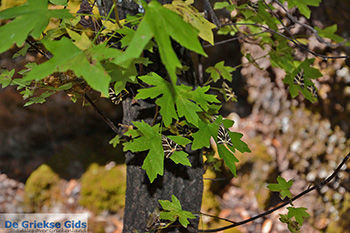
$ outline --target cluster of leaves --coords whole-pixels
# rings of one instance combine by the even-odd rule
[[[162,5],[155,0],[148,3],[142,1],[143,13],[120,20],[111,19],[110,16],[116,5],[112,7],[107,17],[96,14],[87,14],[70,13],[70,0],[29,0],[22,5],[0,11],[0,20],[7,21],[0,28],[1,45],[0,53],[9,50],[14,44],[23,49],[17,55],[26,55],[29,47],[25,42],[35,41],[36,49],[44,51],[48,60],[40,64],[28,63],[24,69],[16,73],[12,71],[1,71],[0,84],[4,87],[15,84],[25,98],[30,98],[26,105],[45,102],[46,98],[58,91],[67,91],[73,100],[83,96],[87,90],[86,86],[108,97],[111,84],[117,95],[125,88],[127,83],[138,83],[141,87],[134,99],[153,99],[160,110],[161,121],[154,125],[143,122],[133,122],[133,126],[125,134],[130,140],[124,143],[124,151],[148,152],[142,166],[151,182],[164,173],[164,160],[168,158],[177,164],[191,166],[186,149],[190,144],[192,151],[210,147],[211,137],[216,142],[218,155],[236,176],[236,152],[250,152],[249,148],[241,139],[243,135],[228,129],[235,123],[220,116],[213,118],[222,107],[216,95],[208,94],[218,90],[208,84],[221,80],[223,84],[221,91],[226,100],[236,100],[234,93],[226,83],[232,81],[232,73],[237,67],[225,66],[224,60],[206,69],[208,76],[204,86],[192,87],[178,83],[177,71],[185,68],[173,47],[174,41],[186,49],[203,56],[207,56],[199,40],[201,39],[214,46],[213,25],[193,6],[194,0],[181,1],[175,0],[170,4]],[[300,92],[311,101],[317,100],[308,87],[314,87],[312,80],[321,76],[320,72],[312,67],[314,59],[296,60],[289,41],[301,44],[297,39],[289,39],[278,30],[285,25],[273,14],[274,6],[263,1],[254,4],[250,1],[240,4],[231,4],[226,1],[215,3],[214,9],[225,9],[235,16],[233,20],[219,28],[217,33],[227,35],[243,35],[255,40],[263,49],[268,47],[268,55],[272,66],[283,69],[286,74],[284,82],[289,85],[290,94],[294,97]],[[182,211],[179,201],[173,196],[173,202],[161,201],[160,203],[165,211],[160,216],[172,222],[178,218],[183,227],[188,224],[187,218],[193,218],[189,213]],[[163,77],[153,72],[138,77],[138,68],[152,63],[144,56],[144,50],[151,54],[157,51],[169,77]],[[282,0],[281,3],[287,2],[289,10],[295,6],[304,17],[310,18],[310,6],[318,6],[321,0]],[[296,223],[301,224],[305,213],[299,208],[291,208],[286,216],[280,219],[292,226],[295,217]],[[291,183],[279,178],[278,184],[269,186],[272,191],[280,191],[283,198],[292,196],[289,190]],[[334,34],[337,28],[332,26],[325,29],[315,28],[319,35],[337,42],[343,42],[344,39]],[[164,139],[176,145],[176,149],[171,149],[168,156],[164,156]],[[82,17],[91,19],[92,27],[83,28],[79,23]],[[295,84],[294,77],[303,70],[303,87]],[[192,129],[186,133],[175,130],[179,124]],[[118,135],[109,142],[115,146],[121,141]],[[244,54],[250,63],[257,64],[250,54]]]
[[[131,137],[130,141],[124,143],[124,149],[134,152],[149,151],[142,166],[152,183],[158,175],[163,175],[164,151],[162,140],[163,134],[180,122],[193,129],[195,133],[184,136],[179,134],[166,136],[180,147],[185,148],[187,144],[192,144],[192,149],[195,150],[210,146],[211,136],[217,141],[219,127],[222,123],[227,130],[234,122],[227,122],[220,117],[211,123],[211,115],[218,112],[220,108],[219,102],[215,95],[206,93],[212,88],[208,85],[194,88],[189,86],[177,84],[177,71],[182,65],[172,46],[171,39],[188,49],[201,55],[206,56],[200,42],[199,37],[214,45],[212,30],[215,26],[207,20],[203,16],[197,9],[192,6],[193,1],[175,1],[164,6],[153,0],[149,4],[143,3],[145,14],[130,17],[118,22],[109,18],[96,15],[89,16],[94,22],[102,21],[102,26],[94,31],[90,28],[77,30],[80,14],[70,14],[68,9],[50,8],[51,4],[60,5],[69,5],[66,1],[30,0],[23,5],[7,9],[0,13],[0,19],[7,19],[12,20],[0,28],[0,34],[6,39],[0,48],[0,52],[10,49],[12,45],[22,46],[28,37],[39,40],[38,48],[45,48],[48,60],[38,65],[34,64],[28,65],[25,70],[19,72],[21,78],[13,79],[14,71],[3,72],[1,76],[1,83],[3,87],[10,85],[17,85],[25,98],[32,97],[25,105],[45,102],[46,98],[58,91],[64,90],[73,93],[77,85],[85,85],[107,97],[111,83],[114,83],[114,89],[117,94],[123,90],[127,82],[140,82],[147,87],[139,89],[135,99],[155,99],[155,103],[160,107],[161,123],[151,126],[144,122],[132,122],[135,128],[128,131],[125,135]],[[236,176],[236,168],[235,164],[239,160],[233,155],[236,149],[242,152],[250,151],[247,145],[240,140],[241,134],[228,131],[232,144],[228,145],[222,144],[218,146],[219,155]],[[149,61],[142,56],[144,49],[153,52],[153,47],[157,47],[161,60],[167,71],[171,81],[154,73],[137,77],[136,64],[148,65]],[[215,82],[221,78],[232,81],[231,73],[234,69],[223,65],[222,61],[208,70],[211,74],[211,79]],[[191,166],[186,150],[175,150],[169,158],[176,163]],[[121,42],[120,50],[111,46],[110,38]],[[115,145],[120,142],[120,138],[116,137],[110,142]],[[50,78],[58,80],[58,84],[53,85],[49,82]],[[38,14],[44,17],[35,17],[36,21],[28,20]],[[75,99],[84,93],[76,91]],[[49,22],[56,22],[56,27],[49,26]],[[17,31],[19,24],[26,29]],[[26,50],[20,54],[26,53],[29,46],[25,46]]]
[[[298,233],[303,223],[305,218],[311,216],[305,211],[308,209],[301,207],[298,208],[294,207],[287,207],[288,211],[288,213],[284,215],[280,214],[280,221],[287,224],[288,225],[288,229],[293,233]],[[290,191],[291,186],[293,185],[293,181],[291,180],[287,181],[283,178],[279,176],[277,178],[277,184],[268,184],[268,186],[267,186],[271,191],[275,192],[279,192],[282,199],[284,199],[287,197],[291,199],[292,198],[292,194]]]
[[[299,13],[309,20],[311,13],[310,7],[319,6],[321,0],[300,1],[298,0],[278,0],[267,3],[264,1],[257,1],[257,4],[250,1],[240,4],[231,4],[226,1],[222,2],[216,2],[213,9],[225,9],[235,16],[233,20],[219,29],[218,34],[242,35],[251,39],[255,39],[256,44],[266,51],[271,63],[272,67],[283,69],[285,73],[284,83],[288,85],[290,94],[294,98],[300,93],[307,99],[312,102],[317,101],[317,96],[313,90],[316,90],[312,79],[316,79],[322,76],[318,69],[313,68],[313,64],[314,60],[305,58],[304,60],[300,61],[295,58],[293,46],[301,48],[304,52],[307,47],[308,39],[303,35],[291,35],[288,27],[292,25],[284,24],[282,18],[279,18],[277,10],[284,11],[294,8],[298,9]],[[327,38],[336,43],[350,44],[345,39],[335,34],[337,27],[335,24],[324,29],[317,28],[313,29],[317,38]],[[293,79],[301,69],[304,69],[305,81],[305,85],[299,86],[294,84]],[[248,52],[244,54],[250,63],[258,65]],[[278,9],[271,3],[276,2],[282,5],[287,2],[287,6]],[[289,12],[281,12],[282,15],[287,13],[290,14]],[[295,23],[294,19],[290,24]],[[295,21],[299,21],[296,17]]]

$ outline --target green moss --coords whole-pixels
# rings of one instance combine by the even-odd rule
[[[350,221],[349,223],[350,215],[350,194],[346,192],[342,208],[340,212],[339,220],[335,222],[331,222],[327,228],[327,231],[325,232],[332,233],[336,233],[340,232],[345,233],[350,233]]]
[[[107,210],[112,212],[116,212],[121,210],[124,205],[124,199],[126,187],[125,178],[125,166],[116,166],[108,170],[104,166],[100,166],[94,163],[89,168],[83,175],[81,179],[81,191],[80,204],[86,207],[92,211],[97,213],[103,210]]]
[[[58,185],[60,180],[58,175],[54,172],[53,172],[51,168],[45,164],[43,164],[32,173],[27,180],[25,186],[25,204],[28,205],[31,210],[37,211],[41,209],[45,205],[51,206],[52,201],[60,200],[60,194]]]

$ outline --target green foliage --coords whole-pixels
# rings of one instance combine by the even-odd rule
[[[55,5],[58,5],[67,6],[68,0],[49,0],[50,2],[51,3]]]
[[[216,27],[215,25],[204,18],[203,14],[198,11],[192,4],[194,3],[194,0],[189,0],[185,1],[179,0],[175,0],[170,4],[168,4],[164,5],[164,6],[177,13],[183,17],[184,21],[189,23],[195,28],[199,31],[199,32],[198,36],[205,40],[211,44],[214,45],[214,38],[212,30]]]
[[[143,121],[141,122],[132,122],[138,129],[133,129],[126,132],[126,135],[132,136],[133,140],[129,142],[124,143],[124,151],[130,150],[132,152],[138,152],[145,151],[149,150],[142,167],[146,172],[151,182],[152,183],[158,175],[163,175],[164,169],[164,152],[162,144],[162,136],[160,132],[160,125],[151,126]],[[189,155],[183,151],[175,151],[169,158],[177,164],[179,163],[187,166],[191,166],[191,165],[187,157]],[[169,138],[173,140],[180,145],[184,145],[189,144],[190,140],[182,137],[176,136],[169,136]]]
[[[285,83],[289,85],[289,91],[292,97],[296,97],[299,93],[299,90],[310,102],[315,102],[317,99],[308,89],[307,87],[314,86],[312,79],[316,79],[317,78],[322,77],[322,73],[317,69],[311,66],[313,65],[314,59],[306,59],[302,62],[296,62],[294,63],[294,67],[295,67],[291,72],[289,71],[283,81]],[[304,87],[302,87],[294,83],[294,77],[302,70],[303,70],[304,76],[303,75],[304,83]]]
[[[277,178],[277,184],[270,184],[267,186],[271,191],[275,192],[279,192],[281,196],[282,199],[286,198],[284,197],[292,198],[292,194],[289,190],[291,187],[293,183],[292,179],[287,182],[283,177],[279,176]]]
[[[287,215],[290,219],[294,217],[296,221],[298,224],[302,225],[304,221],[304,218],[311,216],[306,212],[307,208],[299,207],[301,208],[289,207],[288,208],[288,213]]]
[[[160,106],[160,113],[165,126],[169,126],[172,122],[172,119],[178,120],[180,116],[181,117],[185,117],[187,121],[195,126],[198,126],[200,120],[197,112],[207,111],[209,108],[209,103],[217,103],[219,102],[214,95],[207,94],[205,93],[209,90],[209,86],[203,87],[199,87],[195,90],[192,90],[190,86],[180,85],[173,86],[168,82],[155,73],[152,73],[149,75],[139,77],[142,81],[154,87],[140,89],[137,94],[135,98],[138,99],[145,99],[149,98],[153,99],[161,95],[162,96],[156,99],[156,104]]]
[[[219,156],[223,159],[225,163],[234,175],[236,176],[236,163],[240,161],[234,156],[236,149],[242,153],[251,151],[245,142],[241,141],[242,134],[230,131],[227,129],[233,125],[233,121],[227,120],[223,120],[220,115],[215,121],[211,123],[207,123],[203,121],[199,121],[198,131],[192,135],[194,140],[193,139],[192,150],[195,150],[204,147],[210,147],[210,139],[212,136],[217,144],[217,147]],[[220,125],[222,125],[228,133],[231,141],[232,145],[227,144],[229,143],[221,144],[218,143],[218,133]]]
[[[62,19],[71,17],[70,13],[66,9],[60,10],[48,10],[48,0],[28,0],[27,3],[17,7],[11,8],[5,10],[0,12],[0,19],[13,19],[11,22],[0,27],[0,37],[2,41],[0,45],[0,53],[1,53],[7,50],[15,43],[19,46],[22,46],[27,37],[31,36],[38,39],[48,24],[50,18],[58,18]]]
[[[203,55],[206,55],[197,37],[198,33],[192,26],[187,23],[178,15],[172,11],[164,7],[155,0],[152,0],[148,5],[144,5],[145,11],[145,15],[133,37],[125,53],[116,61],[121,65],[125,64],[129,65],[132,60],[138,58],[150,40],[154,37],[158,45],[161,59],[169,74],[173,83],[175,84],[177,79],[176,74],[176,68],[181,68],[182,66],[172,47],[170,37],[176,41],[181,45],[188,49]]]
[[[210,73],[210,77],[212,78],[214,82],[218,81],[220,78],[221,77],[229,81],[232,81],[232,77],[231,72],[235,71],[235,68],[228,66],[224,66],[224,61],[220,61],[222,62],[218,62],[213,68],[212,66],[207,68],[205,72]]]
[[[104,210],[115,212],[119,212],[124,205],[124,196],[126,187],[125,180],[125,167],[117,166],[107,169],[103,166],[100,166],[94,163],[88,169],[82,176],[81,181],[81,196],[79,202],[81,205],[86,207],[92,211],[98,213]]]
[[[288,7],[291,8],[296,7],[299,9],[300,13],[304,15],[306,18],[310,18],[311,12],[309,6],[319,6],[321,0],[309,0],[305,1],[299,0],[282,0],[282,2],[288,1]]]
[[[15,71],[13,68],[11,71],[5,70],[0,73],[0,86],[1,84],[2,88],[4,88],[10,85],[12,82],[13,81],[12,78],[15,72]]]
[[[173,194],[172,196],[172,201],[164,200],[159,200],[160,205],[161,205],[164,210],[160,212],[160,219],[169,221],[172,223],[176,221],[178,219],[180,223],[183,227],[187,227],[189,223],[188,219],[194,219],[196,218],[191,212],[183,210],[180,202]]]
[[[288,229],[293,233],[295,233],[299,232],[302,225],[304,221],[304,218],[311,216],[306,212],[306,208],[301,208],[303,207],[298,208],[292,207],[288,207],[288,214],[284,215],[280,214],[280,221],[287,224],[288,225]]]
[[[327,27],[323,29],[318,28],[320,27],[315,27],[315,29],[321,37],[328,38],[338,43],[345,41],[343,40],[345,39],[340,36],[335,34],[337,30],[337,26],[335,23],[334,25]]]
[[[226,81],[232,82],[232,73],[236,68],[224,65],[224,61],[220,61],[205,70],[210,76],[203,86],[196,84],[192,86],[179,84],[176,76],[188,68],[179,57],[183,50],[175,51],[173,46],[181,47],[199,55],[207,56],[198,37],[215,46],[213,31],[215,25],[207,20],[193,5],[193,0],[182,1],[177,0],[163,6],[155,0],[148,3],[141,1],[145,12],[117,21],[108,17],[101,20],[104,27],[93,31],[79,26],[80,15],[72,16],[67,9],[59,10],[49,10],[49,4],[70,7],[68,0],[28,0],[25,4],[0,11],[0,18],[5,22],[0,28],[0,53],[10,49],[13,45],[22,46],[27,38],[34,39],[37,49],[42,49],[51,58],[41,64],[27,63],[22,71],[0,71],[0,83],[1,87],[15,86],[28,101],[25,106],[36,103],[44,103],[48,97],[59,91],[66,91],[74,99],[85,94],[90,88],[101,93],[103,97],[108,97],[108,89],[112,85],[117,95],[126,88],[128,82],[140,86],[134,99],[152,99],[159,108],[161,122],[151,125],[143,121],[133,122],[124,136],[130,137],[123,145],[125,151],[147,153],[142,166],[151,182],[164,173],[164,151],[162,139],[170,139],[181,149],[175,150],[168,156],[174,163],[192,166],[184,149],[190,143],[192,150],[209,149],[211,137],[215,141],[218,155],[236,177],[237,152],[250,152],[248,145],[241,140],[243,134],[229,131],[234,121],[226,120],[219,116],[214,120],[213,115],[218,113],[221,107],[217,97],[218,91],[222,93],[226,101],[235,100],[235,95]],[[269,58],[272,66],[284,70],[285,74],[284,82],[293,98],[301,94],[312,103],[316,101],[314,80],[322,76],[319,70],[313,67],[314,59],[297,59],[291,44],[300,44],[308,38],[301,35],[287,37],[279,32],[284,25],[276,17],[274,4],[260,1],[256,4],[250,1],[239,1],[235,4],[230,4],[228,0],[214,3],[214,9],[227,9],[235,19],[230,20],[217,30],[217,34],[249,37],[263,50],[268,52],[261,58]],[[108,171],[94,164],[83,178],[84,188],[82,202],[86,206],[98,199],[98,205],[88,207],[95,210],[120,208],[121,204],[110,196],[125,192],[114,185],[109,189],[113,177],[121,175],[115,171]],[[172,201],[159,201],[164,210],[160,217],[173,223],[178,219],[185,228],[188,224],[188,218],[194,218],[193,214],[182,210],[181,205],[176,197],[172,195]],[[308,215],[305,208],[288,207],[288,215],[281,215],[281,221],[287,223],[291,232],[297,232]],[[289,9],[296,7],[305,18],[310,18],[310,6],[318,6],[322,0],[281,0],[282,4],[287,2]],[[268,189],[279,192],[282,198],[293,196],[289,190],[293,182],[277,177],[277,184],[269,184]],[[346,41],[336,33],[338,26],[334,25],[323,29],[315,27],[318,35],[338,43]],[[153,67],[143,68],[152,63],[147,55],[159,56],[169,77],[162,77],[154,72]],[[44,179],[44,183],[39,185],[51,188],[58,179],[48,168],[44,167],[50,179]],[[43,202],[49,197],[46,193],[40,194],[34,189],[31,201],[36,203],[35,195]],[[255,57],[248,53],[242,55],[252,64],[260,68]],[[14,57],[26,55],[31,44],[27,43]],[[115,148],[124,138],[117,136],[109,141]],[[209,83],[218,81],[223,80],[222,88],[210,87]],[[302,83],[296,83],[295,78],[299,73],[303,74]],[[49,77],[59,81],[53,85],[45,80]],[[217,159],[209,155],[207,160],[217,164]],[[98,190],[91,190],[90,186],[95,188],[90,182],[100,185]],[[101,16],[91,15],[93,21]],[[27,182],[35,180],[34,174]],[[159,119],[157,110],[154,120]],[[62,77],[70,79],[62,82]]]
[[[117,135],[109,141],[109,144],[113,145],[114,149],[120,142],[120,138],[122,138],[118,135]]]
[[[108,96],[108,89],[111,78],[104,68],[101,63],[104,60],[116,57],[121,54],[118,50],[106,47],[102,44],[97,46],[94,46],[86,50],[81,50],[70,40],[64,37],[60,40],[54,41],[47,40],[42,42],[46,48],[53,53],[53,57],[48,61],[35,67],[25,75],[24,80],[34,80],[38,81],[55,72],[63,72],[71,70],[78,76],[82,76],[91,87],[100,92]]]
[[[132,122],[137,128],[137,130],[130,130],[127,132],[135,137],[135,135],[139,136],[132,141],[124,143],[124,151],[130,150],[132,152],[139,152],[149,150],[147,155],[142,166],[142,167],[146,172],[148,176],[150,181],[153,182],[158,175],[163,175],[164,165],[164,153],[162,145],[162,138],[160,132],[160,125],[158,124],[152,127],[143,121],[141,122]]]

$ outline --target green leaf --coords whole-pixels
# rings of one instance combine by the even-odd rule
[[[230,134],[231,141],[233,145],[232,149],[236,149],[242,153],[247,152],[251,152],[248,146],[245,142],[241,141],[241,139],[243,136],[243,134],[236,132],[232,132],[228,130],[229,136]],[[235,152],[234,150],[233,152]]]
[[[221,77],[229,81],[232,81],[232,77],[231,72],[235,71],[235,68],[228,66],[224,66],[224,61],[222,61],[218,63],[213,67],[210,67],[205,70],[207,71],[205,72],[210,73],[210,77],[212,78],[214,82],[218,81],[220,78]]]
[[[28,36],[32,36],[33,38],[38,39],[48,24],[51,17],[52,18],[58,18],[60,19],[72,17],[68,10],[64,9],[58,10],[48,10],[48,0],[28,0],[25,4],[13,8],[9,8],[5,10],[0,12],[0,19],[13,19],[12,21],[0,27],[0,36],[1,40],[0,49],[0,53],[8,50],[15,42],[20,48]]]
[[[312,66],[313,63],[315,59],[306,59],[298,65],[291,71],[289,71],[283,81],[285,83],[289,85],[289,91],[292,97],[296,97],[299,93],[299,90],[305,97],[305,98],[312,102],[314,102],[318,99],[312,95],[307,89],[308,86],[314,86],[312,79],[316,79],[320,77],[322,77],[322,73],[317,69],[313,67]],[[303,88],[298,85],[294,83],[294,78],[302,69],[304,72],[304,80],[305,88]]]
[[[224,162],[226,165],[230,170],[235,177],[237,176],[236,171],[236,163],[240,161],[235,157],[233,153],[234,151],[230,146],[222,144],[217,144],[217,148],[219,156],[224,160]]]
[[[177,114],[175,108],[175,95],[174,91],[169,82],[168,82],[155,73],[149,73],[151,74],[139,77],[142,81],[150,85],[153,85],[153,87],[140,89],[139,88],[138,93],[135,97],[135,99],[144,99],[149,98],[153,99],[157,97],[156,104],[160,107],[159,113],[161,114],[163,122],[164,122],[165,126],[169,126],[172,122],[172,118],[178,120]]]
[[[222,27],[217,31],[218,36],[219,35],[229,35],[233,36],[239,31],[236,28],[231,25],[226,25]]]
[[[307,208],[299,207],[301,208],[289,207],[288,208],[288,212],[287,216],[291,219],[293,217],[295,218],[296,222],[302,225],[304,221],[304,218],[311,216],[306,212]]]
[[[197,112],[201,112],[209,109],[209,102],[219,102],[214,95],[210,95],[205,93],[210,89],[207,87],[199,87],[195,90],[192,90],[190,86],[181,85],[172,87],[171,84],[158,75],[154,73],[149,73],[151,74],[139,77],[142,81],[152,86],[152,87],[140,89],[135,97],[136,99],[157,98],[156,103],[160,108],[160,113],[163,119],[165,126],[169,126],[172,122],[172,118],[178,120],[178,117],[185,117],[188,122],[198,127],[199,117]]]
[[[323,29],[321,29],[317,27],[315,27],[315,29],[321,37],[328,38],[338,43],[345,41],[343,40],[345,39],[340,36],[335,34],[337,31],[337,26],[335,23],[334,25],[327,27]]]
[[[162,145],[162,141],[159,124],[152,127],[143,121],[141,122],[132,122],[137,128],[138,133],[139,132],[140,136],[134,139],[130,142],[124,143],[124,151],[130,150],[132,152],[139,152],[148,150],[149,151],[143,163],[142,167],[146,172],[149,179],[151,183],[155,180],[158,174],[162,177],[164,170],[164,153]]]
[[[1,84],[2,88],[4,88],[11,84],[13,75],[14,75],[15,71],[15,69],[10,70],[12,71],[4,70],[2,70],[0,76],[0,86]]]
[[[169,135],[168,137],[167,135],[168,138],[172,140],[176,143],[182,146],[184,146],[192,142],[190,139],[180,136]]]
[[[67,6],[67,4],[68,0],[49,0],[50,2],[51,3],[55,5],[58,5]]]
[[[74,42],[73,42],[79,49],[84,50],[88,49],[92,44],[92,43],[88,37],[84,32],[81,34],[78,33],[74,31],[67,28],[66,30],[67,32]]]
[[[56,91],[47,91],[43,93],[39,96],[31,98],[29,101],[24,104],[24,107],[34,104],[40,104],[45,103],[47,98],[56,93],[54,92]]]
[[[172,221],[170,222],[175,222],[178,217],[180,223],[183,227],[187,227],[189,223],[188,219],[194,219],[196,218],[191,212],[183,210],[180,202],[173,194],[172,197],[172,202],[167,200],[160,200],[158,201],[164,210],[160,212],[160,219],[167,220]]]
[[[197,132],[192,134],[193,139],[192,150],[196,150],[205,147],[209,148],[210,144],[210,138],[212,137],[216,138],[217,137],[219,128],[222,121],[222,117],[221,116],[212,123],[208,123],[203,121],[199,121],[198,127],[199,129]]]
[[[115,49],[105,47],[103,44],[95,46],[87,50],[83,51],[76,47],[72,41],[65,37],[58,41],[43,41],[44,46],[54,55],[51,59],[35,67],[25,75],[24,80],[40,80],[55,72],[64,72],[71,69],[77,76],[82,76],[91,87],[107,96],[108,96],[108,89],[111,78],[100,62],[106,59],[120,55],[119,51]]]
[[[271,191],[275,192],[279,192],[281,196],[282,200],[283,199],[286,197],[292,198],[292,194],[289,190],[293,183],[292,179],[291,181],[290,179],[288,182],[283,178],[279,176],[277,178],[277,184],[268,184],[268,186],[267,186]]]
[[[61,91],[67,90],[71,88],[72,87],[72,83],[70,82],[71,83],[67,83],[58,87],[59,88],[54,88],[54,90]]]
[[[176,164],[180,164],[179,163],[183,165],[191,167],[192,166],[188,158],[188,154],[186,152],[182,151],[175,151],[170,157],[170,159],[176,163]]]
[[[300,13],[304,15],[305,17],[309,19],[310,17],[311,11],[308,6],[319,6],[321,0],[306,0],[308,1],[300,0],[283,0],[283,2],[287,1],[288,3],[288,8],[290,9],[294,7],[296,7],[299,9]]]
[[[289,232],[296,233],[300,232],[300,228],[301,228],[300,224],[298,222],[294,221],[287,216],[289,215],[284,215],[280,214],[280,218],[279,219],[282,223],[286,223],[288,225],[288,229],[291,231]]]
[[[177,13],[183,17],[184,21],[189,23],[195,28],[199,31],[199,37],[213,45],[214,45],[214,38],[212,30],[212,29],[217,27],[212,23],[205,19],[202,13],[200,13],[194,6],[190,5],[193,4],[194,0],[189,0],[185,1],[179,0],[175,0],[170,4],[165,4],[164,6]]]
[[[172,80],[173,84],[175,84],[177,79],[176,72],[176,68],[182,68],[181,64],[174,51],[171,44],[171,38],[178,42],[182,46],[199,54],[206,55],[198,39],[198,33],[191,25],[187,23],[178,15],[174,12],[164,7],[155,0],[152,0],[145,8],[145,15],[134,35],[124,55],[118,58],[116,62],[121,65],[128,66],[132,60],[138,58],[141,54],[145,47],[153,37],[154,37],[159,49],[159,51],[162,62],[165,66]]]
[[[27,43],[23,46],[23,47],[12,56],[12,58],[16,58],[21,56],[25,56],[26,55],[28,50],[31,46]]]
[[[226,7],[230,5],[229,4],[228,2],[215,2],[214,6],[214,10],[218,10]]]
[[[114,149],[120,142],[120,138],[122,138],[118,135],[117,135],[109,141],[109,144],[113,145]]]

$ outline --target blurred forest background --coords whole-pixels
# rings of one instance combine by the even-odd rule
[[[225,104],[222,115],[235,121],[235,131],[242,132],[252,152],[240,158],[237,178],[233,178],[223,167],[220,172],[208,169],[204,177],[216,179],[205,179],[205,192],[203,198],[202,212],[238,221],[248,218],[277,204],[280,199],[276,193],[270,193],[265,184],[275,182],[278,175],[295,181],[291,193],[296,194],[329,175],[350,149],[350,76],[349,63],[343,59],[333,60],[316,59],[315,65],[321,69],[323,76],[315,83],[318,90],[318,103],[312,104],[301,97],[292,100],[282,80],[282,75],[280,71],[271,67],[268,59],[259,59],[256,64],[246,65],[233,74],[232,86],[238,98],[238,102]],[[90,231],[98,233],[121,233],[122,225],[125,185],[125,168],[123,164],[124,156],[120,149],[114,149],[108,142],[114,135],[91,107],[82,102],[74,104],[64,92],[51,97],[46,104],[23,107],[24,102],[20,94],[13,88],[0,89],[0,212],[76,212],[89,211],[91,216]],[[296,201],[295,205],[307,207],[311,216],[303,226],[302,232],[328,232],[333,233],[350,232],[350,168],[340,173],[335,181],[315,192],[311,193]],[[310,23],[321,28],[337,23],[339,35],[350,39],[350,0],[324,0],[319,8],[313,8]],[[233,66],[248,62],[239,55],[248,52],[257,57],[263,55],[258,46],[254,46],[247,41],[241,40],[206,48],[209,58],[204,61],[204,68],[224,59],[226,64]],[[279,214],[286,212],[282,210],[253,222],[227,231],[244,233],[251,232],[288,232],[285,225],[278,221]],[[10,51],[0,55],[0,67],[8,69],[21,68],[26,61],[39,61],[43,58],[33,50],[25,56],[13,56],[20,48],[14,48]],[[96,104],[116,123],[120,123],[122,115],[121,106],[114,105],[107,99],[95,97]],[[323,54],[349,54],[349,49],[340,47],[332,49],[319,44],[315,37],[309,43],[309,48]],[[228,224],[208,217],[202,217],[201,228],[223,226]],[[2,0],[0,10],[24,2],[19,0]],[[296,25],[292,31],[303,33],[305,29]],[[221,41],[229,38],[229,36],[217,36],[214,41]],[[301,22],[306,20],[300,16]]]

